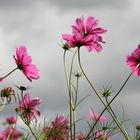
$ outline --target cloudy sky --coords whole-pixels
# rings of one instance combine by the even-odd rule
[[[15,48],[20,44],[25,44],[27,47],[29,52],[32,56],[33,61],[38,67],[40,71],[40,79],[32,83],[28,82],[21,72],[18,71],[5,80],[1,85],[1,89],[6,86],[20,85],[31,86],[30,90],[32,97],[37,96],[42,99],[42,104],[40,107],[42,114],[46,114],[51,117],[61,113],[67,114],[68,112],[67,96],[67,92],[63,66],[63,51],[58,44],[61,43],[61,33],[71,33],[71,27],[77,17],[85,16],[86,17],[90,15],[96,17],[100,22],[100,26],[101,26],[107,29],[107,33],[103,37],[106,43],[102,52],[98,54],[95,52],[89,54],[85,48],[82,49],[82,63],[89,77],[95,84],[100,91],[103,86],[110,85],[112,86],[113,90],[117,91],[129,74],[130,71],[125,62],[126,56],[132,52],[137,46],[140,40],[140,1],[138,0],[64,0],[0,0],[0,57],[1,55],[0,64],[1,66],[0,71],[2,75],[13,69],[15,66],[12,56],[15,52]],[[139,77],[132,76],[126,87],[121,94],[113,104],[114,109],[121,116],[124,108],[126,119],[132,120],[131,124],[140,123],[139,118],[140,114],[139,109],[140,106],[139,101],[140,98]],[[83,111],[78,113],[86,115],[91,105],[97,112],[101,112],[102,106],[95,96],[91,95],[87,100],[83,102],[79,108],[82,107]],[[92,92],[87,83],[81,80],[81,88],[79,98],[81,98]],[[7,114],[8,106],[3,114]]]

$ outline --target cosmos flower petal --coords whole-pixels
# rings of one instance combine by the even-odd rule
[[[130,54],[132,55],[128,55],[126,58],[126,62],[128,66],[129,66],[132,71],[134,75],[139,76],[140,76],[140,43],[137,48]]]
[[[99,121],[102,122],[106,122],[107,120],[107,118],[103,116],[99,117],[101,118],[98,117],[101,116],[92,111],[90,111],[88,115],[88,118],[91,120],[97,120],[99,118]]]
[[[16,55],[13,55],[15,62],[16,63],[18,68],[22,71],[27,78],[28,80],[32,82],[32,79],[37,80],[39,77],[39,72],[37,68],[33,63],[32,65],[32,60],[31,56],[28,55],[26,47],[24,45],[20,45],[17,49],[16,47]]]

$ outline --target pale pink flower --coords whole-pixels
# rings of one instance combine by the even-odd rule
[[[76,139],[77,140],[85,140],[86,138],[86,133],[84,132],[79,132],[78,134],[77,132]]]
[[[37,98],[37,97],[31,100],[30,97],[29,93],[26,93],[23,100],[20,101],[18,111],[19,109],[20,116],[26,121],[28,122],[26,123],[30,123],[31,120],[35,119],[37,122],[37,117],[40,116],[40,112],[37,108],[36,110],[36,106],[40,104],[41,103],[41,99]]]
[[[140,44],[139,44],[137,49],[132,52],[131,55],[128,55],[126,61],[127,64],[136,76],[140,76]]]
[[[7,117],[6,118],[6,122],[9,124],[16,124],[17,119],[13,116],[9,116]]]
[[[92,111],[89,111],[88,117],[90,120],[94,120],[94,121],[98,119],[99,118],[99,121],[104,123],[105,122],[107,121],[107,118],[103,116],[99,117],[101,118],[98,117],[101,116]]]
[[[99,139],[103,140],[101,139],[106,140],[111,140],[111,137],[107,136],[107,134],[103,131],[98,131],[96,132],[95,133],[95,138],[98,140],[98,139],[101,140]]]
[[[37,68],[33,63],[32,65],[32,61],[31,56],[28,55],[27,50],[25,46],[22,45],[17,48],[16,49],[16,55],[13,56],[17,65],[18,69],[20,69],[22,71],[29,81],[33,81],[31,80],[33,79],[37,80],[39,77],[39,72]]]
[[[91,16],[89,16],[86,21],[84,21],[84,17],[78,18],[76,20],[76,25],[72,25],[72,29],[73,31],[72,35],[68,34],[63,34],[62,36],[65,41],[66,39],[66,45],[67,43],[70,47],[74,48],[75,47],[79,47],[83,46],[87,47],[88,51],[90,52],[94,50],[97,50],[95,51],[100,52],[102,49],[102,47],[100,43],[106,43],[101,39],[103,38],[99,35],[105,33],[106,31],[105,29],[98,27],[97,28],[98,22],[98,20]]]

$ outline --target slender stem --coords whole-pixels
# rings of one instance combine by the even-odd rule
[[[72,109],[71,104],[71,95],[69,91],[69,80],[67,68],[66,63],[66,49],[64,52],[63,58],[64,68],[66,80],[68,90],[69,96],[69,104],[70,118],[70,135],[72,139],[72,111],[71,107]]]
[[[131,73],[130,74],[127,78],[124,83],[121,87],[117,93],[112,99],[109,103],[109,106],[119,94],[122,90],[130,78],[132,76],[133,72]]]
[[[71,120],[74,120],[75,119],[74,116],[75,115],[73,110],[74,107],[73,107],[73,102],[72,102],[72,88],[71,87],[72,70],[73,70],[74,59],[75,59],[76,54],[78,50],[77,50],[74,53],[71,61],[70,73],[69,73],[69,100],[70,100],[70,108],[71,108]],[[72,127],[72,122],[71,122],[71,127]],[[73,116],[72,116],[72,112],[73,112]],[[72,135],[71,135],[71,139],[72,139]],[[75,127],[75,124],[74,124],[74,127]],[[74,128],[74,131],[75,131],[75,128]],[[73,128],[70,128],[73,129]],[[74,123],[74,122],[73,122]],[[74,134],[75,135],[75,134]],[[75,136],[74,137],[75,137]]]
[[[125,134],[129,137],[130,137],[125,129],[123,125],[117,117],[115,113],[109,104],[108,99],[106,97],[106,102],[108,105],[108,107],[116,119],[118,123],[122,129],[124,133]]]
[[[72,124],[73,116],[72,112],[74,107],[73,108],[72,95],[71,82],[72,74],[74,59],[77,52],[77,49],[73,55],[71,62],[71,65],[69,75],[68,74],[66,64],[66,51],[64,51],[63,59],[64,63],[64,67],[66,79],[67,85],[69,96],[69,104],[70,118],[70,133],[71,139],[73,134],[72,133]]]
[[[6,98],[5,97],[2,104],[0,104],[0,114],[5,106],[6,102]]]
[[[108,108],[103,100],[100,96],[95,88],[91,82],[88,78],[83,69],[81,64],[80,55],[80,48],[78,48],[78,55],[79,65],[83,74],[88,82],[95,93],[105,107],[110,114],[111,116],[114,120],[117,125],[120,129],[126,139],[126,140],[130,140],[130,138],[124,134],[122,129],[118,123],[116,119],[112,113]]]
[[[67,68],[66,63],[66,50],[65,50],[63,55],[63,59],[64,69],[66,79],[67,87],[68,89],[69,86],[68,81],[69,81]]]
[[[92,127],[90,131],[87,136],[87,139],[92,132],[94,128],[98,122],[98,121],[103,114],[109,106],[115,99],[119,94],[122,90],[130,78],[132,74],[131,72],[127,78],[124,83],[118,91],[116,95],[115,95],[113,99],[112,97],[112,99],[107,105],[104,109],[100,114],[98,118]]]
[[[76,107],[73,111],[73,138],[74,136],[73,140],[75,140],[76,130]]]
[[[14,69],[3,77],[0,78],[1,81],[7,77],[11,74],[16,70],[18,69],[18,67]]]
[[[38,140],[37,136],[36,136],[31,127],[30,124],[26,124],[31,132],[35,139]]]
[[[79,88],[78,84],[79,86],[78,80],[79,82],[79,77],[77,77],[76,84],[75,98],[74,104],[73,115],[73,121],[74,125],[73,123],[74,127],[74,131],[73,132],[74,136],[74,140],[75,140],[76,128],[76,120],[77,122],[76,118],[77,104],[78,88]]]
[[[79,86],[79,82],[78,84],[79,80],[79,77],[77,77],[76,84],[76,88],[75,95],[76,93],[75,97],[74,108],[76,108],[77,104],[78,92]]]

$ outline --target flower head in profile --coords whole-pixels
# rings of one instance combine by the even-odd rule
[[[28,55],[26,47],[21,45],[21,47],[20,45],[17,49],[16,47],[16,55],[13,56],[17,65],[18,69],[20,69],[22,71],[29,81],[32,81],[32,79],[36,79],[36,81],[39,77],[39,72],[37,68],[33,63],[32,65],[32,61],[31,56]]]
[[[16,124],[17,120],[14,116],[10,116],[6,117],[6,122],[11,125],[14,124]]]
[[[140,43],[135,51],[134,49],[134,51],[130,54],[132,55],[128,55],[126,61],[127,64],[133,72],[135,74],[133,75],[140,76]]]
[[[37,122],[37,117],[40,116],[40,111],[35,107],[41,103],[41,99],[37,98],[37,97],[31,100],[30,98],[30,94],[28,93],[26,93],[23,100],[21,100],[19,104],[19,108],[17,108],[17,111],[21,117],[26,123],[30,123],[31,121],[35,119]]]
[[[104,122],[103,123],[107,121],[107,118],[103,116],[99,117],[101,115],[99,115],[92,111],[89,111],[88,117],[90,120],[94,120],[94,121],[98,119],[99,119],[100,122]]]
[[[78,47],[85,46],[88,50],[90,52],[94,50],[97,50],[95,51],[100,52],[102,49],[101,43],[105,43],[102,38],[101,34],[105,33],[106,31],[106,30],[100,27],[98,27],[99,22],[98,21],[98,20],[91,16],[89,16],[86,20],[85,22],[83,15],[82,17],[76,19],[76,21],[75,25],[72,25],[72,32],[74,33],[70,34],[63,34],[62,36],[63,38],[69,46],[73,48]]]

